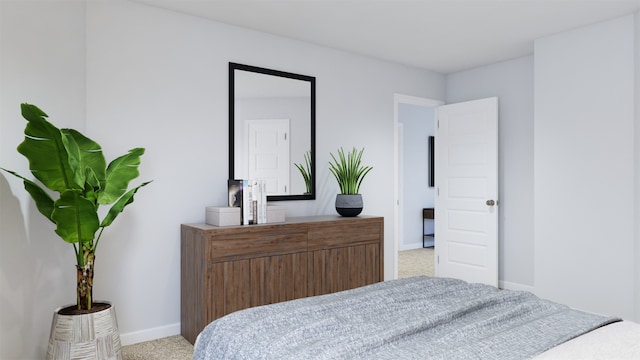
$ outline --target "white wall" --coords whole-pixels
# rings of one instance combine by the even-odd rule
[[[533,56],[524,57],[447,75],[447,104],[497,96],[499,100],[499,196],[500,209],[499,230],[499,276],[501,287],[518,289],[531,289],[534,284],[534,264],[533,251],[534,245],[533,226]]]
[[[317,77],[317,200],[280,203],[287,207],[287,216],[323,214],[335,214],[334,203],[338,187],[327,168],[329,152],[342,147],[365,147],[364,162],[374,167],[363,184],[364,213],[385,216],[385,279],[393,277],[394,147],[394,92],[435,99],[444,99],[444,75],[229,26],[126,1],[90,2],[2,2],[1,91],[0,165],[27,174],[26,162],[14,149],[22,139],[23,122],[17,112],[19,102],[28,100],[42,107],[55,123],[83,130],[102,145],[108,160],[136,146],[146,147],[139,181],[155,180],[136,195],[135,201],[103,235],[97,254],[94,298],[111,300],[116,307],[123,344],[179,333],[180,314],[179,261],[179,224],[204,221],[204,206],[226,204],[228,108],[228,63],[232,61]],[[19,183],[4,173],[0,177],[1,215],[0,242],[1,359],[40,358],[44,355],[53,310],[59,306],[75,302],[75,273],[71,248],[56,237],[47,221],[38,214]]]
[[[402,209],[402,225],[400,230],[403,234],[402,242],[399,246],[399,251],[419,248],[423,246],[422,239],[423,223],[422,208],[434,206],[434,188],[428,186],[428,177],[429,173],[428,166],[428,137],[434,135],[435,131],[434,120],[435,116],[434,109],[412,104],[400,103],[398,107],[398,121],[402,126],[402,187],[403,195],[401,203]],[[424,220],[425,233],[434,233],[434,225],[432,220]]]
[[[640,189],[640,11],[635,14],[635,75],[635,119],[636,123],[635,130],[635,152],[636,156],[635,167],[635,189]],[[636,321],[640,322],[640,284],[640,256],[640,222],[637,215],[635,223],[635,246],[636,250],[635,255],[636,277],[635,297],[636,309]],[[636,190],[635,203],[635,213],[640,216],[640,191]]]
[[[24,138],[23,132],[26,122],[20,115],[20,103],[27,102],[37,105],[57,120],[59,126],[85,130],[84,27],[84,6],[82,2],[44,3],[0,1],[0,166],[29,176],[28,164],[25,158],[17,153],[16,148]],[[20,181],[3,171],[0,176],[0,359],[32,359],[44,357],[53,313],[55,308],[75,302],[75,275],[73,248],[55,235],[52,225],[40,215]]]
[[[535,290],[540,296],[593,312],[610,314],[640,321],[637,314],[640,299],[636,298],[640,284],[636,265],[640,259],[637,250],[640,245],[637,232],[640,215],[638,211],[638,140],[637,129],[640,125],[636,112],[638,97],[634,92],[639,60],[635,48],[637,32],[634,15],[581,28],[540,39],[535,42],[535,123],[534,127],[535,211]]]

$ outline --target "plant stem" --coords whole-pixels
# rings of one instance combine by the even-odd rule
[[[77,305],[79,310],[90,310],[92,303],[93,276],[95,255],[94,250],[81,244],[83,260],[83,265],[77,265]]]

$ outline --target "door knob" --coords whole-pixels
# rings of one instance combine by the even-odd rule
[[[495,205],[495,201],[493,200],[487,200],[486,203],[487,206],[493,206]]]

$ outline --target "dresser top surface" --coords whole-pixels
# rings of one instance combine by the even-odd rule
[[[263,224],[249,225],[216,226],[203,223],[196,223],[182,224],[195,228],[204,230],[217,229],[249,228],[268,226],[272,226],[292,224],[338,221],[353,221],[369,219],[382,219],[384,218],[379,216],[361,215],[354,217],[345,217],[338,215],[321,215],[318,216],[288,217],[285,222],[280,222]]]

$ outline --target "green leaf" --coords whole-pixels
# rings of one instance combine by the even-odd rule
[[[46,120],[47,115],[34,105],[23,103],[21,106],[23,116],[28,122],[24,130],[25,136],[24,140],[18,147],[18,152],[25,156],[29,161],[30,169],[33,174],[43,185],[52,190],[60,192],[72,188],[79,189],[83,188],[74,181],[74,173],[70,166],[66,150],[62,139],[62,135],[59,129]]]
[[[71,243],[92,243],[96,232],[99,228],[99,223],[96,206],[89,200],[83,197],[81,190],[72,189],[62,192],[60,197],[54,204],[54,209],[52,214],[52,218],[57,225],[55,232],[65,241]]]
[[[34,201],[39,212],[43,215],[49,220],[55,223],[51,217],[54,207],[54,201],[45,190],[36,183],[12,171],[2,168],[1,169],[23,180],[25,190],[29,193]]]
[[[110,209],[108,213],[102,221],[99,227],[106,227],[110,225],[115,219],[124,209],[126,206],[134,201],[133,195],[142,187],[150,183],[152,181],[148,181],[141,184],[135,188],[130,190],[121,197],[118,200]]]
[[[106,161],[102,152],[101,146],[91,139],[86,137],[74,129],[61,129],[63,143],[67,151],[70,166],[75,175],[74,178],[77,184],[83,184],[87,181],[91,181],[92,186],[97,187],[94,185],[96,178],[98,181],[98,188],[100,182],[104,182],[106,175]],[[89,171],[93,174],[91,179],[86,178]]]
[[[98,197],[98,202],[101,204],[109,204],[115,201],[127,191],[128,183],[139,175],[138,166],[140,163],[140,157],[144,154],[145,148],[136,148],[131,150],[126,154],[115,159],[107,166],[105,183]]]
[[[95,192],[100,190],[101,188],[101,183],[100,181],[95,174],[95,172],[90,168],[86,168],[85,183],[85,197],[89,191]],[[87,198],[89,198],[88,195]]]
[[[302,164],[294,163],[294,164],[300,172],[303,177],[305,183],[306,191],[311,192],[312,179],[311,156],[311,151],[307,150],[304,154],[305,163],[304,167]]]
[[[124,207],[133,201],[133,196],[145,183],[127,192],[128,183],[139,174],[140,156],[144,154],[144,149],[136,148],[111,162],[108,168],[100,145],[73,129],[59,129],[46,120],[47,115],[36,106],[24,103],[21,107],[23,116],[27,121],[24,140],[18,147],[18,152],[22,154],[29,160],[30,170],[42,186],[10,170],[2,169],[23,180],[25,188],[34,200],[38,209],[43,215],[56,224],[56,233],[65,241],[74,244],[78,265],[84,261],[78,249],[88,249],[95,250],[100,236],[96,237],[96,232],[111,224],[117,215],[123,211]],[[98,216],[99,204],[108,204],[116,202],[108,212],[101,226]],[[50,196],[47,189],[61,193],[56,201]]]
[[[358,152],[354,147],[346,156],[342,148],[338,149],[338,158],[331,153],[332,161],[329,162],[329,169],[336,179],[339,185],[342,194],[358,194],[360,186],[364,178],[373,168],[369,166],[361,166],[361,160],[364,148]]]

